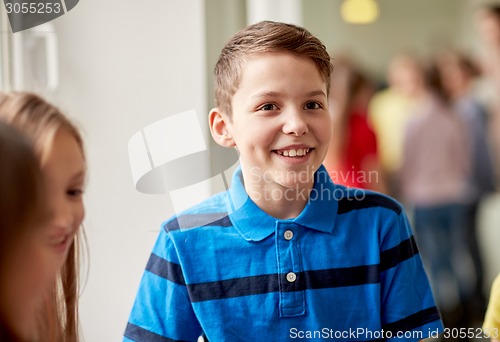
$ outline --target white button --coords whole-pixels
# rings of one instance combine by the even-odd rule
[[[294,236],[293,231],[289,230],[288,230],[284,232],[284,238],[287,240],[291,240],[293,237]]]
[[[287,281],[291,283],[293,283],[296,279],[297,277],[295,273],[291,272],[289,272],[286,276]]]

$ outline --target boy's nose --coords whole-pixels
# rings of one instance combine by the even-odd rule
[[[283,125],[283,132],[286,134],[294,134],[292,135],[300,136],[308,132],[308,126],[303,116],[304,114],[299,110],[290,110],[288,114],[289,115],[285,115],[285,121]]]

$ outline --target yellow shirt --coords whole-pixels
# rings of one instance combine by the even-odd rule
[[[391,173],[398,171],[402,163],[403,145],[407,121],[414,113],[411,112],[413,102],[407,98],[397,93],[389,88],[375,94],[370,103],[369,112],[369,118],[377,136],[378,144],[378,149],[383,169]]]
[[[483,324],[483,329],[486,334],[500,341],[500,273],[494,281],[492,287],[487,311],[485,316],[485,320]]]

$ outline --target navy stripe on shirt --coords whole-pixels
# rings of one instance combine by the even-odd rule
[[[410,258],[419,253],[414,237],[413,235],[408,239],[403,241],[398,245],[382,252],[380,256],[380,271],[382,272],[396,266],[400,263]]]
[[[398,321],[389,323],[383,325],[383,329],[386,331],[391,331],[395,335],[399,331],[410,331],[414,329],[424,325],[435,321],[440,319],[440,317],[436,307],[432,307],[425,309],[404,318]]]
[[[267,275],[263,275],[230,279],[218,281],[194,284],[188,284],[191,301],[196,302],[244,296],[262,294],[279,291],[279,287],[276,274],[269,274]]]
[[[128,323],[124,335],[125,337],[137,342],[145,341],[152,342],[188,342],[186,341],[178,340],[174,340],[154,333],[131,323]]]
[[[354,210],[356,210],[374,207],[383,207],[389,209],[393,211],[399,215],[402,210],[401,206],[391,199],[381,195],[377,194],[367,194],[363,193],[363,196],[359,198],[355,197],[345,197],[338,201],[338,214],[344,214]]]
[[[177,284],[185,285],[185,281],[182,270],[181,266],[175,263],[170,262],[152,253],[148,262],[146,266],[146,270],[157,275],[161,277],[169,280]]]
[[[298,272],[296,281],[292,283],[287,282],[285,273],[280,275],[281,280],[282,291],[289,292],[311,289],[316,289],[340,287],[358,285],[379,283],[379,269],[378,265],[369,265],[344,268]],[[279,291],[278,274],[269,274],[256,276],[230,279],[212,282],[193,284],[187,284],[192,302],[197,302],[268,293]]]
[[[379,274],[379,265],[367,265],[365,266],[359,266],[342,268],[338,268],[322,270],[307,271],[296,274],[299,278],[303,273],[305,285],[303,289],[316,289],[340,287],[379,283],[380,279]]]

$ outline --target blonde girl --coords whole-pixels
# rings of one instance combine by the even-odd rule
[[[47,256],[51,261],[48,273],[53,273],[50,289],[47,294],[39,316],[38,341],[58,341],[71,342],[79,340],[78,324],[79,264],[80,241],[82,232],[80,228],[84,217],[84,208],[82,198],[86,172],[83,142],[78,129],[62,114],[60,110],[37,95],[29,93],[0,93],[0,119],[15,127],[29,139],[32,144],[43,174],[48,210],[48,226],[45,239],[48,249]]]

